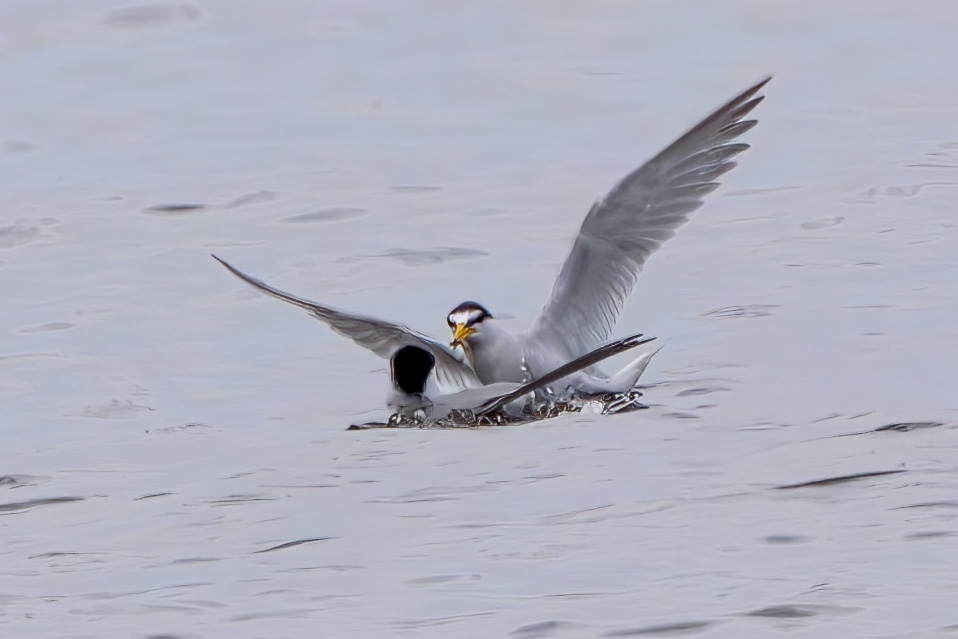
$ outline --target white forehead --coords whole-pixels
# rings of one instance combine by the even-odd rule
[[[462,324],[469,325],[479,320],[483,316],[483,312],[479,309],[464,309],[455,311],[449,314],[448,319],[449,323],[454,324]]]

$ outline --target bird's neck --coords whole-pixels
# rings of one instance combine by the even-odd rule
[[[471,353],[471,362],[478,377],[485,384],[496,382],[525,382],[525,375],[521,365],[522,356],[520,352],[521,346],[516,335],[506,329],[493,320],[485,320],[482,329],[468,339]]]

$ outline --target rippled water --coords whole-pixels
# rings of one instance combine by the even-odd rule
[[[586,637],[667,636],[918,637],[958,633],[956,594],[958,279],[955,217],[958,176],[957,4],[856,2],[331,2],[142,4],[8,0],[0,6],[0,172],[4,175],[0,216],[0,635],[14,637]],[[278,286],[347,309],[385,316],[442,336],[445,313],[463,299],[477,299],[498,314],[529,321],[539,309],[582,217],[595,196],[714,107],[767,73],[775,73],[740,168],[648,266],[619,328],[657,335],[665,345],[646,373],[648,411],[608,418],[580,414],[520,427],[445,431],[345,431],[378,413],[386,386],[385,365],[297,311],[250,291],[208,258],[211,250]]]

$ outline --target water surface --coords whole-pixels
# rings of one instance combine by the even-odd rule
[[[958,178],[957,6],[953,3],[809,2],[654,2],[406,3],[286,1],[280,8],[221,0],[133,5],[95,0],[41,3],[7,0],[0,9],[0,171],[4,175],[0,233],[0,536],[0,623],[9,637],[542,637],[943,636],[955,632],[956,415],[958,274],[954,215]],[[610,418],[576,415],[516,428],[347,432],[344,427],[376,417],[386,386],[384,364],[301,313],[251,291],[208,258],[211,251],[278,286],[350,310],[388,317],[441,336],[446,312],[466,298],[525,323],[537,314],[585,211],[611,184],[720,103],[770,72],[775,74],[740,167],[648,265],[620,324],[620,335],[642,330],[666,344],[647,372],[649,411]]]

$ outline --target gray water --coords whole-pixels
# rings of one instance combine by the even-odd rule
[[[942,1],[432,2],[207,2],[126,6],[102,0],[6,0],[0,7],[0,600],[0,637],[265,637],[938,637],[958,633],[957,321],[958,3]],[[739,168],[646,267],[618,332],[645,331],[665,344],[645,375],[650,410],[623,416],[572,415],[514,428],[348,432],[344,428],[382,414],[385,364],[292,308],[253,292],[208,258],[210,251],[283,288],[342,308],[387,317],[444,338],[446,311],[472,298],[523,326],[537,314],[584,213],[607,188],[713,108],[770,72],[775,74]],[[807,482],[890,471],[840,482]]]

